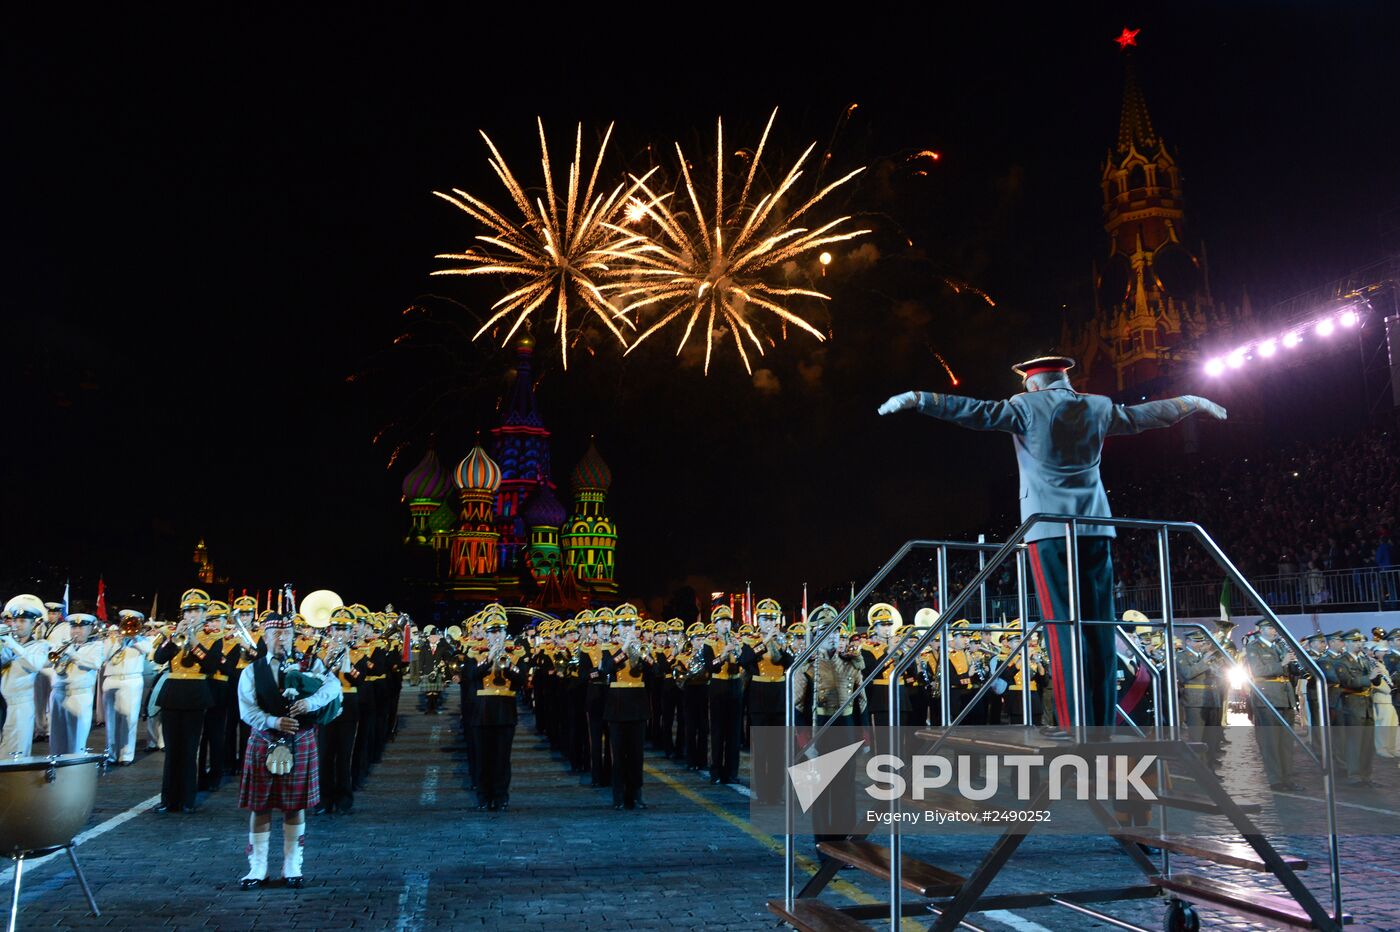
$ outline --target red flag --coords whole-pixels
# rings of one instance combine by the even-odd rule
[[[412,629],[412,622],[405,622],[402,637],[402,661],[406,664],[411,661],[411,654],[410,645]]]
[[[99,577],[98,593],[96,603],[96,616],[98,620],[105,622],[108,620],[107,609],[105,594],[105,583],[102,577]]]

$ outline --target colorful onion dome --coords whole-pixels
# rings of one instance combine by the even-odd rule
[[[405,500],[411,501],[416,500],[442,501],[449,491],[451,480],[433,448],[429,447],[419,464],[407,474],[402,483],[402,492]]]
[[[590,444],[583,458],[575,468],[572,475],[572,484],[576,490],[589,490],[608,491],[612,478],[610,469],[599,453],[594,442],[590,439]]]
[[[524,524],[528,527],[560,527],[567,518],[567,512],[547,483],[541,483],[539,489],[527,504],[523,511]]]
[[[478,444],[471,451],[457,466],[455,474],[455,482],[458,488],[464,490],[477,490],[496,491],[500,486],[502,475],[500,468]]]

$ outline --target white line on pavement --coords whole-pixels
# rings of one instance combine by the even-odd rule
[[[437,788],[439,780],[439,767],[431,764],[426,770],[419,802],[421,807],[429,807],[435,805],[437,798]]]
[[[980,914],[1011,927],[1019,932],[1050,932],[1049,928],[1031,920],[1023,918],[1008,910],[985,911]]]
[[[125,811],[75,836],[73,843],[79,845],[96,838],[134,818],[161,801],[158,794],[137,804]],[[60,851],[31,860],[25,860],[25,870],[26,874],[64,853]],[[0,877],[0,884],[7,884],[13,881],[14,868],[10,867]]]
[[[429,879],[427,872],[411,871],[405,874],[405,883],[398,900],[399,914],[396,925],[396,932],[416,932],[421,926],[422,915],[426,906]]]

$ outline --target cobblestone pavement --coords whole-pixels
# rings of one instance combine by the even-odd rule
[[[20,928],[396,929],[473,928],[771,930],[774,922],[763,903],[782,889],[782,842],[751,827],[743,787],[712,786],[658,755],[648,755],[647,812],[613,812],[609,792],[578,785],[534,734],[527,713],[516,737],[511,812],[476,813],[453,715],[427,716],[416,711],[413,691],[404,690],[404,726],[350,816],[313,817],[307,830],[306,888],[241,892],[236,881],[245,872],[246,814],[236,809],[236,781],[206,797],[194,815],[158,815],[149,811],[159,790],[161,754],[152,753],[103,777],[89,831],[100,831],[77,849],[103,913],[92,918],[65,857],[25,869]],[[1020,849],[992,892],[1133,884],[1137,873],[1107,838],[1032,837]],[[1389,837],[1343,841],[1344,889],[1358,932],[1400,929],[1400,840]],[[1062,909],[1052,907],[969,917],[980,928],[1021,932],[1110,928]],[[905,853],[965,874],[974,868],[991,839],[951,836],[906,838]],[[836,905],[883,901],[883,883],[847,870],[825,895]],[[1315,868],[1304,875],[1315,892],[1326,893],[1325,847],[1314,839],[1285,839],[1279,847],[1314,859]],[[1161,902],[1110,904],[1105,911],[1149,928],[1161,928]],[[1250,743],[1236,741],[1228,774],[1243,781],[1257,761]],[[1266,930],[1213,910],[1202,910],[1205,929]],[[1384,762],[1385,799],[1395,799],[1395,762]],[[1245,883],[1263,883],[1258,874],[1211,867]],[[280,868],[274,829],[273,873]],[[798,851],[812,853],[805,837]],[[89,743],[101,746],[100,729]]]

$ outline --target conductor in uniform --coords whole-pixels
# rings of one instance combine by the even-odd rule
[[[1011,367],[1023,381],[1025,391],[1006,400],[986,401],[938,392],[912,391],[891,397],[877,409],[882,416],[910,410],[976,430],[1011,433],[1020,472],[1020,510],[1022,521],[1037,513],[1062,514],[1086,518],[1112,516],[1100,473],[1102,450],[1106,438],[1169,426],[1199,412],[1224,421],[1226,409],[1202,397],[1183,396],[1128,406],[1114,403],[1107,397],[1076,392],[1067,376],[1075,361],[1062,355],[1031,359]],[[1058,725],[1113,726],[1116,708],[1116,629],[1110,624],[1083,625],[1082,641],[1085,722],[1074,722],[1067,679],[1071,674],[1071,626],[1049,622],[1068,619],[1067,547],[1063,523],[1040,522],[1025,534],[1037,595],[1046,624]],[[1111,543],[1116,534],[1114,527],[1083,522],[1078,527],[1082,620],[1114,621]]]

